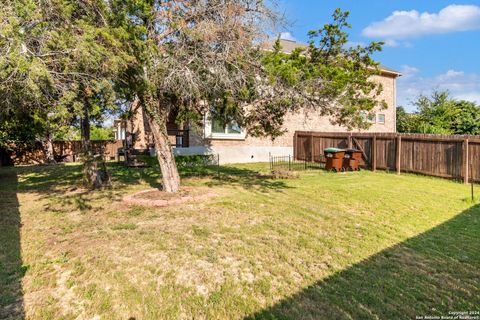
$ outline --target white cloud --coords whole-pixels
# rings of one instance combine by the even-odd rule
[[[281,33],[280,34],[280,38],[284,40],[296,41],[295,42],[298,40],[289,32],[283,32]]]
[[[387,39],[382,41],[386,44],[384,44],[385,47],[389,47],[393,48],[400,47],[409,48],[413,47],[413,44],[409,42],[405,41],[400,41],[392,39]]]
[[[465,75],[466,74],[462,71],[457,71],[450,69],[452,70],[449,70],[444,74],[438,76],[437,79],[440,81],[445,81],[450,80],[454,78],[458,78]]]
[[[461,31],[480,29],[480,7],[475,5],[450,5],[435,13],[425,12],[421,13],[415,10],[407,11],[395,11],[388,17],[381,21],[372,23],[361,32],[365,37],[389,39],[402,39],[416,37],[431,34],[437,34]]]
[[[453,98],[474,101],[480,105],[480,74],[472,73],[466,73],[462,71],[452,70],[447,70],[445,73],[430,77],[423,77],[418,69],[411,66],[405,65],[401,67],[402,77],[399,78],[397,84],[397,94],[398,104],[406,107],[408,111],[413,111],[412,102],[421,94],[429,94],[434,90],[448,90]]]
[[[476,93],[468,93],[460,95],[457,96],[457,98],[462,100],[473,101],[477,103],[478,104],[480,104],[480,92]]]
[[[388,39],[383,42],[385,42],[385,46],[388,47],[396,47],[400,46],[400,43],[397,41],[392,39]]]
[[[407,79],[412,77],[419,72],[419,69],[416,68],[408,65],[402,65],[401,68],[402,80]]]

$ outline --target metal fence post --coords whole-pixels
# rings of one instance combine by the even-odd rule
[[[289,155],[289,168],[288,166],[289,169],[287,170],[291,171],[291,155]]]

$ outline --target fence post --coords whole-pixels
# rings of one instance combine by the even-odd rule
[[[470,176],[471,188],[471,199],[473,203],[475,201],[474,194],[474,186],[473,169],[473,165],[474,164],[470,163],[470,172],[471,178]]]
[[[396,166],[397,174],[400,174],[401,172],[401,136],[399,135],[397,136],[396,151]]]
[[[372,171],[374,172],[376,171],[377,163],[377,142],[376,135],[375,133],[372,139],[372,163]]]
[[[313,132],[311,132],[310,135],[310,151],[311,161],[313,164],[314,160],[314,145],[313,138],[314,140]]]
[[[352,149],[353,145],[352,140],[352,133],[349,133],[349,135],[347,139],[348,143],[348,149]]]
[[[468,184],[469,180],[469,168],[468,164],[469,160],[469,142],[468,138],[464,138],[463,145],[463,172],[464,184]]]
[[[289,168],[288,166],[290,172],[291,170],[291,155],[289,155]]]

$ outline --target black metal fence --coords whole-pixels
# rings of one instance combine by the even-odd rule
[[[296,160],[293,156],[290,155],[286,156],[270,156],[270,170],[274,171],[278,170],[293,171],[297,171],[315,169],[319,169],[324,168],[324,164],[319,162],[310,162],[306,160]]]

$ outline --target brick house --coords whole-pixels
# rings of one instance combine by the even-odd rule
[[[268,161],[270,155],[288,155],[293,153],[293,134],[297,131],[345,132],[346,128],[336,125],[332,125],[328,117],[321,116],[312,112],[308,113],[301,111],[286,116],[284,126],[287,132],[273,141],[269,138],[258,138],[252,137],[234,123],[223,126],[205,116],[201,126],[191,126],[187,124],[180,127],[174,123],[175,115],[172,116],[167,126],[168,131],[175,154],[189,155],[196,154],[219,154],[220,163],[260,162]],[[381,74],[375,75],[374,79],[383,85],[383,91],[380,98],[386,101],[389,108],[377,111],[370,128],[362,132],[396,132],[396,78],[402,74],[386,67],[380,66]],[[151,137],[146,119],[142,109],[139,107],[130,121],[115,121],[114,126],[115,135],[117,139],[126,139],[127,143],[137,149],[144,150],[149,148],[152,144]],[[282,49],[287,53],[299,47],[303,47],[307,45],[287,40],[281,40]],[[265,50],[272,47],[273,42],[264,45]]]

